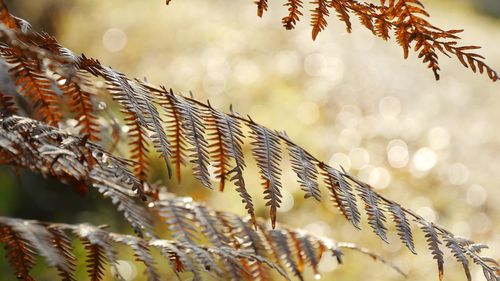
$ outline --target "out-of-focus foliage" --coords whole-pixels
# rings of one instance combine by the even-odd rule
[[[448,60],[441,62],[448,72],[438,83],[424,70],[415,56],[403,62],[401,50],[375,38],[355,23],[353,35],[346,35],[343,26],[334,24],[315,41],[311,42],[306,21],[290,32],[283,31],[279,20],[285,12],[284,7],[274,7],[259,20],[255,15],[255,7],[250,1],[202,0],[174,1],[166,8],[153,1],[113,0],[37,1],[15,0],[12,12],[24,17],[39,16],[40,29],[50,25],[61,42],[76,52],[84,52],[134,77],[147,76],[148,81],[188,93],[190,89],[197,99],[209,98],[215,108],[227,108],[231,102],[238,112],[250,114],[269,127],[284,130],[300,144],[337,167],[341,166],[376,187],[382,193],[412,208],[425,218],[447,226],[456,233],[481,241],[499,250],[500,192],[496,186],[500,180],[500,136],[499,132],[500,105],[499,86],[482,77],[475,76]],[[388,246],[367,231],[359,232],[329,211],[330,204],[319,205],[303,199],[294,175],[283,175],[283,184],[298,188],[296,192],[284,192],[280,211],[284,222],[322,235],[352,240],[379,250],[406,270],[410,280],[426,280],[435,275],[435,264],[423,248],[416,257],[401,250],[397,235],[388,235]],[[91,198],[77,198],[73,195],[47,194],[48,198],[36,198],[40,178],[23,174],[18,180],[11,170],[1,168],[0,209],[4,215],[73,222],[90,221],[99,224],[113,220],[110,210],[102,212],[102,205],[87,205]],[[466,30],[463,37],[484,46],[483,52],[493,66],[499,66],[500,24],[452,1],[425,1],[436,23],[445,27],[454,27],[458,21]],[[319,265],[323,278],[345,280],[399,280],[400,276],[381,266],[374,271],[365,270],[369,261],[337,267],[333,258],[326,257]],[[185,188],[198,183],[184,175],[182,186],[171,185],[173,191],[207,200],[209,205],[237,212],[244,213],[235,193],[214,194]],[[448,280],[463,280],[461,269],[453,263],[447,263]],[[46,202],[67,198],[68,205],[83,204],[81,208],[55,208]],[[168,179],[163,170],[153,167],[154,179]],[[256,202],[256,211],[261,215],[265,213],[264,202]],[[472,272],[476,280],[482,280],[481,272]],[[257,178],[247,185],[260,185]],[[14,190],[20,180],[23,189]],[[486,253],[498,259],[498,253]],[[33,193],[30,198],[20,194]],[[40,11],[54,11],[53,15]],[[423,238],[416,243],[424,245]]]

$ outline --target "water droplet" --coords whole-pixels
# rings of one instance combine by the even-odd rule
[[[154,202],[150,202],[148,205],[149,208],[154,208],[155,207],[155,203]]]
[[[58,82],[59,86],[60,84],[61,86],[66,84],[67,80],[63,78],[64,79],[60,79]]]
[[[105,102],[102,101],[98,103],[98,108],[99,110],[103,110],[106,109],[107,105]]]
[[[321,275],[319,274],[315,274],[314,278],[316,279],[314,280],[320,280],[321,279]]]

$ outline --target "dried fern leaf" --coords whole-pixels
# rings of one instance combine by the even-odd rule
[[[339,171],[323,164],[321,166],[323,178],[330,192],[331,198],[335,205],[346,218],[349,221],[357,228],[359,229],[360,218],[360,214],[356,203],[356,199],[353,193],[351,184],[349,183]]]
[[[194,219],[194,215],[192,209],[185,206],[187,204],[192,201],[189,198],[181,202],[177,202],[181,200],[174,200],[171,198],[167,198],[155,202],[155,206],[158,207],[160,216],[166,219],[166,223],[168,226],[169,230],[173,233],[173,237],[177,240],[182,242],[193,243],[199,240],[196,234],[197,231],[192,222]]]
[[[413,238],[412,232],[410,226],[409,220],[408,220],[404,211],[401,206],[393,202],[389,202],[387,207],[392,216],[393,220],[396,225],[396,228],[398,235],[407,248],[413,253],[416,254]]]
[[[293,258],[294,256],[289,246],[289,239],[284,235],[287,235],[278,230],[273,230],[271,233],[271,237],[273,237],[273,241],[281,255],[280,254],[280,258],[283,259],[288,268],[291,270],[294,275],[302,281],[304,280],[301,270]]]
[[[458,262],[462,264],[466,276],[468,281],[471,281],[472,279],[469,267],[469,261],[466,255],[463,250],[463,248],[460,241],[452,235],[448,233],[443,236],[443,240],[446,244],[446,247],[451,251]]]
[[[92,103],[93,93],[92,93],[84,88],[90,88],[88,79],[84,74],[80,74],[78,84],[65,78],[60,78],[59,81],[60,87],[64,94],[70,98],[69,104],[72,112],[76,113],[75,119],[77,120],[75,127],[80,127],[79,131],[81,135],[87,135],[89,141],[99,141],[100,139],[99,134],[100,130],[96,115],[94,114],[95,110]]]
[[[441,243],[437,230],[434,228],[433,224],[426,221],[422,219],[416,221],[420,224],[422,230],[425,234],[428,244],[434,259],[437,261],[438,267],[439,279],[440,281],[443,279],[444,269],[444,256],[439,246]]]
[[[64,257],[65,262],[64,267],[58,266],[59,275],[63,281],[76,281],[73,272],[75,271],[76,263],[76,256],[72,252],[72,248],[71,241],[64,231],[56,227],[48,225],[46,230],[51,233],[52,243],[53,247],[58,251],[60,255]]]
[[[51,125],[57,125],[61,117],[61,114],[58,107],[60,103],[58,96],[51,88],[53,85],[53,81],[44,75],[43,70],[39,69],[37,59],[26,57],[22,51],[15,47],[0,47],[0,56],[4,58],[4,60],[13,66],[8,70],[18,88],[18,92],[30,99],[32,105],[36,111],[39,118]]]
[[[257,6],[257,15],[260,17],[262,17],[263,13],[268,10],[268,0],[255,0],[255,2],[254,2]]]
[[[181,181],[181,165],[185,165],[185,157],[186,145],[185,134],[180,113],[174,102],[174,96],[172,90],[168,91],[163,86],[159,89],[150,88],[151,91],[156,94],[159,104],[165,111],[167,134],[167,140],[169,140],[170,146],[169,150],[172,158],[172,161],[175,166],[177,180]]]
[[[6,95],[6,94],[1,91],[0,92],[0,116],[4,117],[16,114],[18,110],[15,104],[14,98],[11,96]]]
[[[134,237],[130,236],[118,235],[112,233],[110,236],[114,242],[118,242],[128,246],[132,249],[137,260],[144,264],[149,277],[148,281],[149,280],[154,281],[160,281],[161,279],[157,272],[156,267],[147,242],[139,238]]]
[[[263,198],[268,200],[265,206],[270,206],[270,216],[273,228],[276,226],[276,214],[277,210],[280,206],[282,197],[281,190],[280,174],[281,174],[280,164],[281,158],[280,143],[278,135],[267,129],[255,123],[252,122],[249,124],[254,142],[252,142],[253,147],[252,151],[258,165],[263,183],[265,197]]]
[[[321,201],[321,192],[319,188],[317,180],[318,176],[318,172],[313,158],[310,154],[300,147],[296,145],[291,142],[287,143],[291,159],[292,169],[297,174],[301,188],[305,193],[304,198],[314,197],[317,201]]]
[[[195,177],[206,187],[211,188],[210,177],[208,170],[208,164],[209,160],[208,151],[208,143],[204,136],[205,132],[205,126],[201,118],[202,116],[199,108],[191,104],[191,102],[184,99],[182,97],[178,97],[171,95],[170,97],[179,114],[187,142],[193,146],[188,150],[191,152],[190,157],[190,161],[193,165],[193,172]]]
[[[384,211],[380,206],[381,200],[371,187],[346,174],[341,174],[347,177],[355,183],[358,192],[364,203],[369,225],[370,225],[375,233],[384,241],[388,243],[386,233],[387,229],[385,226],[386,221],[386,217]]]
[[[6,224],[4,220],[0,220],[0,242],[5,245],[6,257],[9,263],[14,270],[16,277],[21,280],[32,281],[34,280],[32,276],[29,273],[35,262],[34,251],[33,246],[26,241],[21,238],[19,234],[15,231],[10,226]]]
[[[212,154],[215,159],[216,174],[220,181],[219,190],[223,191],[225,186],[224,182],[226,177],[230,176],[230,181],[234,182],[236,189],[242,200],[248,213],[255,224],[255,217],[254,208],[251,196],[246,189],[245,181],[243,175],[243,171],[245,164],[242,147],[244,136],[242,132],[240,121],[216,110],[208,103],[209,109],[209,125],[207,126],[208,134],[213,136],[211,140],[214,142],[209,147],[213,147]],[[230,158],[234,159],[234,168],[229,165]]]
[[[294,29],[296,25],[296,24],[300,19],[300,18],[303,14],[301,11],[302,7],[303,9],[303,4],[302,0],[287,0],[284,6],[288,7],[288,15],[282,18],[282,23],[284,27],[288,30]]]
[[[312,11],[311,9],[311,17],[312,35],[312,39],[315,40],[318,34],[325,29],[328,24],[326,19],[329,15],[329,11],[328,8],[330,7],[330,3],[326,0],[313,0],[315,1],[310,2],[316,6]]]

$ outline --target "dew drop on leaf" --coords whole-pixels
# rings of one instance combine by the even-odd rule
[[[105,102],[102,101],[98,103],[98,108],[99,110],[103,110],[106,109],[107,105]]]

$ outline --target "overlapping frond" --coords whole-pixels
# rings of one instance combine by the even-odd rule
[[[81,240],[87,253],[86,261],[90,280],[103,280],[106,263],[114,267],[117,263],[117,250],[116,245],[120,244],[128,247],[132,250],[137,260],[145,264],[150,280],[161,280],[155,269],[155,262],[151,254],[151,249],[157,249],[164,253],[171,268],[177,272],[188,271],[192,273],[196,279],[201,280],[200,272],[203,265],[203,271],[215,273],[220,264],[226,262],[234,263],[241,267],[241,261],[245,260],[260,263],[272,269],[277,269],[273,263],[264,258],[252,253],[226,247],[212,247],[185,243],[173,240],[161,240],[157,239],[145,240],[137,237],[110,232],[103,228],[85,224],[74,225],[49,223],[0,217],[0,227],[5,235],[0,242],[4,244],[8,251],[8,255],[12,256],[11,263],[18,272],[16,273],[19,278],[25,280],[34,280],[28,274],[30,268],[34,263],[35,256],[43,256],[50,267],[62,268],[69,274],[73,274],[75,259],[73,254],[65,248],[65,255],[60,252],[60,241],[68,241],[68,233]],[[246,276],[245,269],[233,273],[240,278]],[[118,280],[122,280],[118,269],[112,271]],[[164,265],[165,261],[159,261]]]
[[[141,185],[136,177],[131,174],[128,169],[128,163],[111,155],[87,140],[72,136],[65,132],[30,119],[14,116],[0,119],[0,150],[5,154],[0,161],[2,163],[24,167],[47,176],[55,177],[61,181],[72,185],[79,191],[86,192],[87,185],[92,185],[104,196],[110,198],[138,233],[145,229],[149,232],[152,228],[152,221],[143,207],[132,198],[142,194]]]
[[[219,253],[227,256],[233,252],[228,249],[244,250],[253,255],[257,255],[276,263],[273,267],[283,273],[283,269],[279,265],[283,242],[272,240],[273,234],[279,231],[290,245],[294,245],[294,257],[289,257],[288,263],[297,264],[293,274],[300,276],[305,269],[305,262],[309,261],[311,266],[316,266],[322,252],[329,250],[340,258],[339,248],[330,241],[317,238],[303,232],[298,232],[282,226],[276,229],[271,228],[263,221],[241,218],[233,214],[213,211],[204,205],[194,202],[189,198],[179,198],[164,192],[156,193],[162,188],[144,189],[144,193],[151,201],[148,210],[164,218],[173,238],[192,251],[196,261],[204,268],[209,267],[219,276],[223,270],[237,277],[242,267],[250,267],[246,275],[268,280],[271,276],[268,268],[260,261],[253,260],[237,266],[233,260],[220,268],[213,266],[208,252],[199,249],[197,245],[203,241],[208,241],[214,246],[227,249]],[[60,130],[26,118],[13,116],[0,120],[0,126],[18,134],[9,133],[0,129],[0,151],[10,153],[9,159],[16,158],[6,164],[30,168],[36,172],[55,177],[62,181],[74,184],[86,174],[90,174],[88,182],[106,197],[110,197],[126,217],[135,231],[140,235],[144,228],[149,237],[155,237],[151,230],[150,220],[146,210],[133,198],[137,195],[129,186],[140,182],[131,173],[124,171],[123,160],[106,154],[96,145],[65,133]],[[75,231],[87,250],[88,273],[91,280],[100,280],[107,264],[114,266],[115,254],[110,242],[122,243],[131,247],[138,261],[149,263],[150,259],[142,238],[114,236],[109,238],[105,232],[87,225],[83,225]],[[40,250],[40,255],[49,255],[65,280],[71,280],[74,266],[74,257],[69,250],[68,242],[58,228],[50,226],[46,230],[40,230],[36,237],[45,237],[50,234],[58,236],[52,240],[57,251]],[[31,253],[38,250],[23,246],[21,239],[13,250],[25,250],[13,256],[26,255],[21,261],[27,263],[15,269],[25,277],[32,266],[28,261],[35,258]],[[28,142],[32,137],[43,142],[52,141],[52,147],[66,147],[62,151],[39,149],[35,146],[23,147],[16,143]],[[67,169],[61,172],[57,165],[52,170],[36,169],[33,158],[45,158],[45,162],[57,163],[62,160]],[[201,275],[190,259],[188,263],[174,263],[175,268],[189,271],[194,270],[195,276]],[[91,171],[87,171],[83,151],[91,148],[94,165]],[[64,258],[68,265],[57,263],[55,257]],[[148,266],[148,274],[155,276],[156,271]],[[160,243],[161,249],[169,249],[164,242],[149,242]],[[5,236],[11,235],[5,227]],[[39,229],[38,222],[32,228]],[[80,151],[79,157],[73,156]],[[167,245],[174,247],[176,243]],[[370,253],[373,258],[378,256]],[[94,230],[88,233],[89,228]]]

